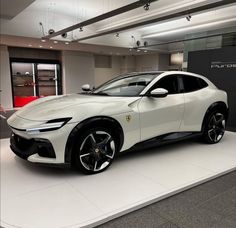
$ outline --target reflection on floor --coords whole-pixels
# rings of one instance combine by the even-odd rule
[[[202,144],[196,141],[187,141],[175,144],[163,146],[158,148],[136,152],[131,152],[120,156],[106,172],[96,175],[86,176],[73,170],[65,169],[60,169],[45,167],[32,164],[15,157],[9,148],[9,139],[1,139],[1,225],[4,227],[32,227],[36,228],[41,227],[46,228],[94,226],[105,222],[111,219],[164,198],[185,189],[203,182],[230,171],[235,170],[236,164],[236,134],[228,131],[220,144],[212,145]]]

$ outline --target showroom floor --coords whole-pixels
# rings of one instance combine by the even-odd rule
[[[210,228],[236,228],[236,171],[230,173],[203,184],[180,193],[168,198],[125,215],[99,226],[99,228],[118,228],[122,227],[143,228]]]
[[[143,151],[130,152],[120,155],[112,167],[105,172],[97,175],[87,176],[72,170],[45,167],[34,165],[15,157],[9,148],[9,139],[1,139],[1,218],[3,227],[61,227],[75,227],[99,225],[111,219],[152,203],[223,174],[236,169],[236,156],[235,152],[236,142],[236,133],[227,132],[222,142],[216,145],[206,145],[196,141],[187,141]],[[149,222],[153,221],[156,227],[165,223],[169,216],[180,216],[180,214],[175,214],[174,210],[178,201],[174,201],[167,206],[165,211],[158,213],[158,208],[164,209],[163,202],[168,202],[171,198],[143,209],[149,216]],[[180,209],[179,213],[184,213],[184,206],[192,204],[196,206],[203,205],[203,201],[207,200],[208,194],[214,194],[214,188],[211,192],[201,192],[199,198],[199,205],[195,201],[185,202]],[[201,209],[199,216],[204,216],[210,223],[221,219],[217,212],[211,214],[212,218],[207,216],[207,206],[211,205],[210,200],[205,209]],[[227,227],[232,227],[234,215],[232,212],[232,221],[229,216],[225,221]],[[216,203],[216,209],[222,198],[216,194],[212,203]],[[235,204],[234,200],[224,212],[228,214]],[[227,188],[226,196],[230,195],[235,188]],[[138,211],[126,216],[134,216],[141,218]],[[116,224],[121,218],[105,225]],[[199,211],[195,206],[189,212],[194,214],[194,210]],[[171,227],[171,223],[167,223],[165,227]],[[194,194],[194,187],[189,194]],[[222,188],[226,187],[223,180]],[[181,226],[181,223],[173,223]]]

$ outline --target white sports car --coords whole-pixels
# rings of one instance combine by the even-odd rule
[[[217,143],[222,139],[228,114],[227,93],[216,88],[216,86],[205,77],[191,73],[169,71],[171,72],[147,72],[127,74],[109,81],[96,89],[90,90],[89,85],[82,86],[85,92],[78,94],[45,97],[37,100],[25,106],[10,117],[8,123],[13,132],[10,140],[11,148],[17,155],[33,163],[64,164],[73,164],[85,173],[97,173],[103,171],[110,166],[117,153],[127,150],[144,142],[150,144],[154,142],[159,143],[201,134],[206,143]]]

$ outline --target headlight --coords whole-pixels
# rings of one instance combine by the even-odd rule
[[[26,133],[27,132],[31,134],[35,134],[36,133],[49,131],[56,130],[62,127],[63,126],[73,118],[70,117],[68,118],[62,118],[50,120],[45,123],[40,125],[40,126],[32,128],[26,129]]]

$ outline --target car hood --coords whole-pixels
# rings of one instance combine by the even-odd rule
[[[29,120],[36,121],[46,121],[57,118],[73,117],[72,121],[78,121],[82,119],[88,118],[92,116],[105,115],[110,115],[110,116],[131,111],[132,111],[132,106],[131,104],[140,99],[140,97],[114,97],[94,95],[74,94],[70,94],[72,95],[52,96],[38,99],[25,106],[15,113],[16,116]]]

